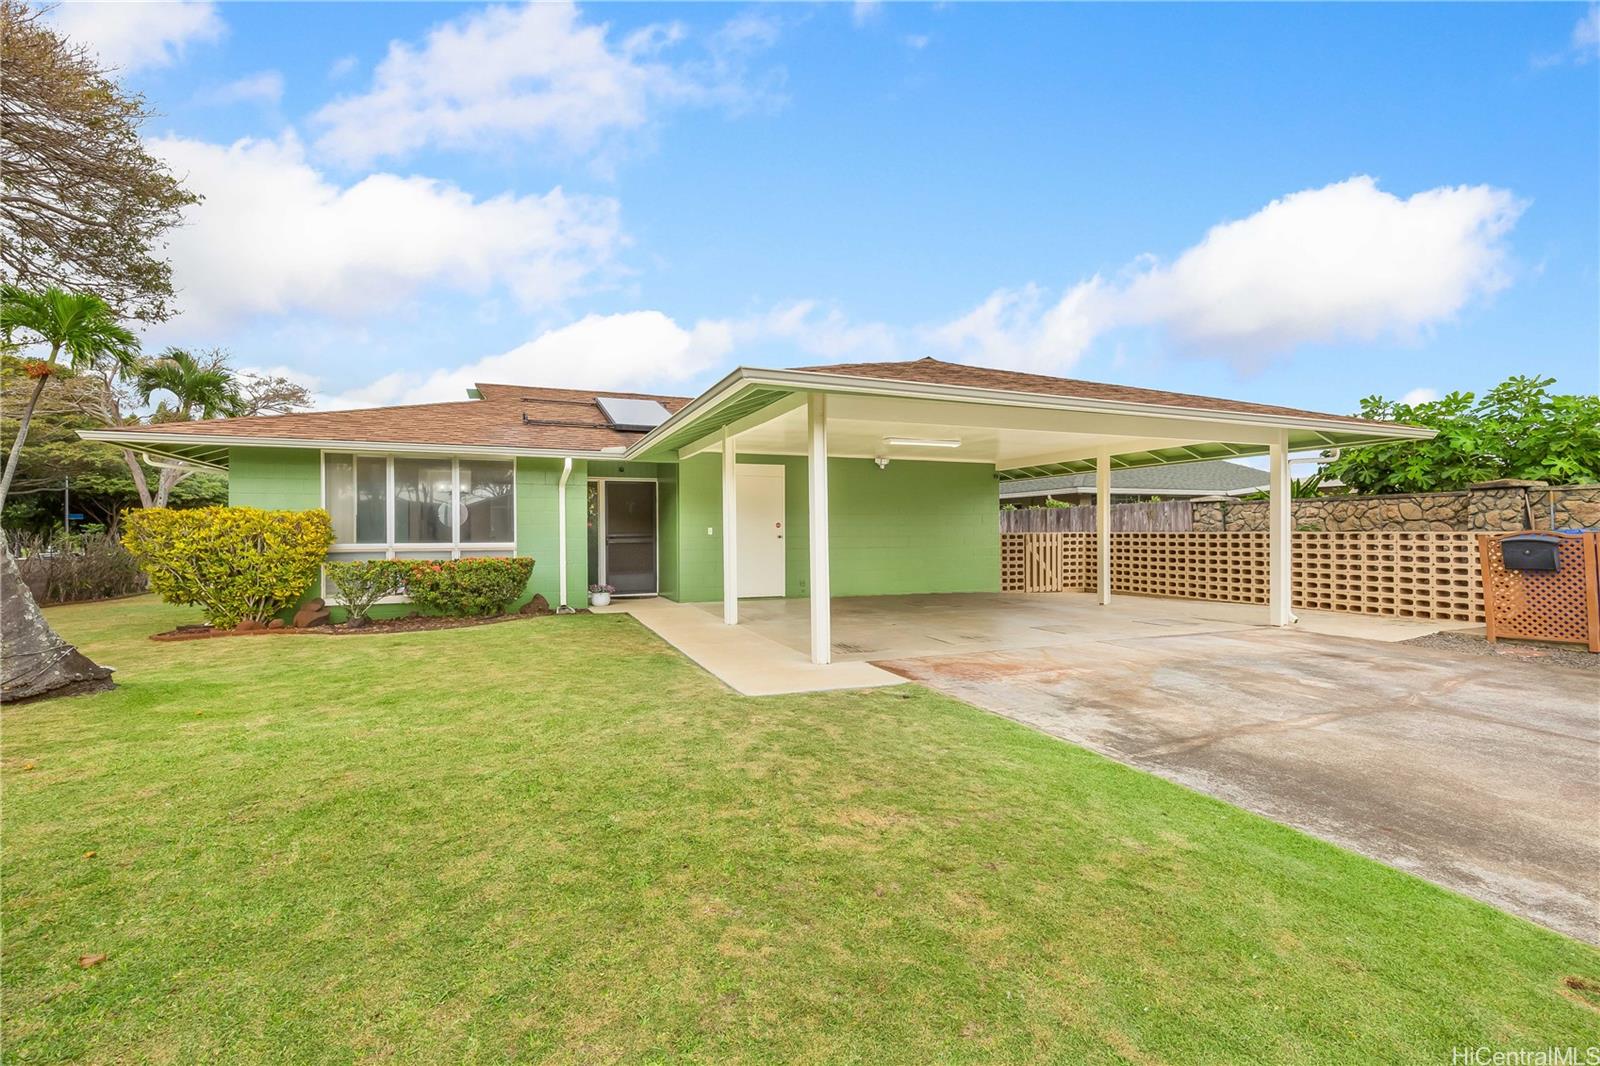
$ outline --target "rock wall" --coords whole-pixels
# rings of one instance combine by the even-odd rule
[[[1502,532],[1531,528],[1539,529],[1600,528],[1600,484],[1550,487],[1541,482],[1506,480],[1474,485],[1463,491],[1420,494],[1321,497],[1293,500],[1293,522],[1296,530],[1328,532],[1381,531],[1449,531]],[[1197,532],[1258,532],[1268,530],[1267,501],[1208,498],[1193,501],[1193,529]]]

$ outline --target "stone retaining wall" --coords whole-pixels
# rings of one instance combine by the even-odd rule
[[[1293,519],[1296,530],[1321,532],[1432,531],[1504,532],[1531,528],[1537,529],[1600,528],[1600,485],[1548,486],[1541,482],[1505,480],[1474,485],[1463,491],[1400,495],[1319,497],[1293,500]],[[1211,497],[1192,501],[1194,532],[1258,532],[1268,530],[1267,501]]]

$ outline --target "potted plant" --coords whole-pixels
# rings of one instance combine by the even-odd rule
[[[608,584],[591,584],[589,588],[591,606],[602,607],[609,604],[612,596],[616,591],[614,587]]]

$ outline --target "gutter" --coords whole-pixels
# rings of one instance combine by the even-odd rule
[[[570,456],[563,459],[563,467],[558,487],[558,602],[557,613],[574,613],[568,602],[567,573],[567,529],[566,514],[567,510],[566,487],[573,468],[573,460]]]

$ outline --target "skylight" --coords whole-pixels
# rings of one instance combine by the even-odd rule
[[[647,432],[657,427],[669,417],[669,413],[658,401],[600,396],[596,398],[596,403],[613,428],[620,431]]]

